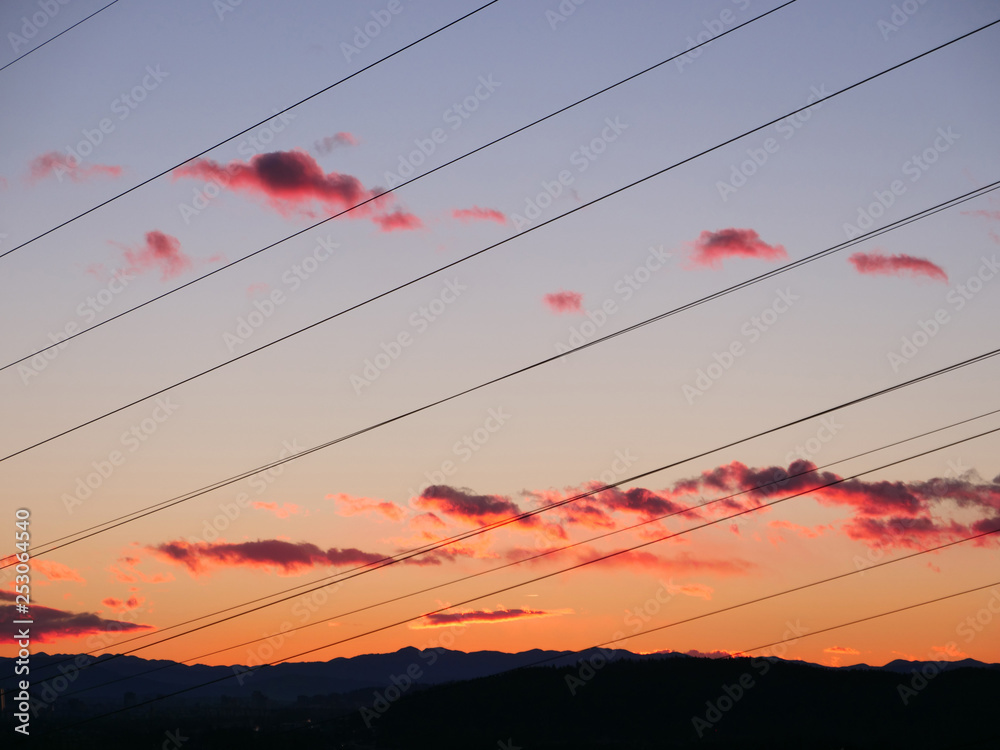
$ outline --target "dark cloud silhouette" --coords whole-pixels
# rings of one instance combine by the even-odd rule
[[[30,613],[34,622],[31,627],[31,638],[33,642],[49,643],[65,638],[78,638],[96,633],[109,632],[130,633],[138,631],[153,630],[155,626],[104,618],[94,613],[76,613],[32,603]],[[13,592],[0,590],[0,602],[10,602],[11,606],[3,606],[0,622],[5,633],[14,633],[16,628],[13,622],[16,613],[13,604],[15,597]]]

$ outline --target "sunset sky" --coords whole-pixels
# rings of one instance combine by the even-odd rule
[[[4,540],[12,540],[16,508],[31,510],[36,651],[118,653],[118,642],[315,580],[711,450],[994,349],[1000,302],[1000,191],[993,192],[694,308],[45,555],[44,544],[193,491],[474,387],[1000,180],[1000,24],[534,231],[533,227],[1000,18],[996,2],[909,3],[802,0],[414,183],[67,343],[2,370],[1,459],[511,237],[509,242],[243,359],[1,462]],[[0,72],[0,254],[166,170],[164,176],[0,258],[0,365],[8,364],[269,245],[781,5],[753,0],[686,3],[503,0],[196,159],[194,155],[480,7],[464,0],[349,3],[123,0]],[[648,629],[1000,527],[1000,437],[995,433],[803,497],[312,654],[306,660],[443,645],[460,650],[582,649],[626,632],[630,651],[732,652],[997,581],[999,534],[672,629]],[[228,665],[280,658],[490,592],[799,491],[1000,427],[1000,413],[848,462],[843,459],[999,409],[1000,358],[995,358],[732,447],[335,586],[136,653],[179,661],[302,624],[266,654],[251,645],[202,659]],[[1000,663],[1000,586],[790,644],[782,655],[828,665],[968,657]],[[46,17],[35,0],[14,0],[0,8],[2,66],[105,4],[75,0]],[[748,489],[787,472],[833,465],[775,492],[750,494],[361,613],[344,613]],[[11,600],[12,569],[3,569],[1,599]]]

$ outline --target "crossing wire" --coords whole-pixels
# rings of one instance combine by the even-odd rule
[[[195,656],[180,663],[199,660],[276,637],[284,637],[291,633],[390,604],[529,562],[561,552],[598,541],[676,516],[698,511],[712,505],[788,482],[793,479],[815,473],[881,451],[1000,413],[997,409],[882,446],[821,466],[793,474],[687,508],[658,516],[559,547],[548,549],[536,554],[471,574],[302,625]],[[217,625],[288,600],[285,598],[164,638],[115,654],[112,659],[127,655],[200,630]],[[263,598],[195,618],[186,622],[158,629],[157,635],[195,621],[204,619],[278,595],[289,593],[319,582],[314,582],[290,588]],[[65,694],[69,695],[87,691],[168,668],[174,664],[168,664],[139,673]],[[996,533],[994,529],[924,550],[912,556],[942,549]],[[117,642],[116,647],[150,636],[140,635]],[[45,665],[49,669],[82,656],[78,655],[72,659],[66,659]],[[604,488],[609,489],[620,486],[629,480],[622,480]],[[804,587],[816,585],[844,576],[837,576]],[[37,685],[56,677],[35,680]],[[330,581],[324,587],[344,581]],[[94,655],[97,649],[81,655]],[[891,562],[896,562],[911,557],[905,556]],[[110,658],[100,662],[105,665]]]
[[[205,155],[216,148],[229,142],[313,99],[415,46],[493,5],[500,0],[491,0],[483,5],[362,68],[258,122],[222,140],[179,163],[158,173],[114,196],[70,218],[32,238],[0,254],[1,259],[95,211],[167,174],[190,161]]]
[[[295,331],[145,396],[0,458],[0,463],[102,420],[149,399],[204,376],[337,318],[347,313],[376,301],[480,255],[623,192],[685,164],[777,123],[807,109],[821,104],[902,67],[1000,23],[998,19],[868,77],[734,137],[571,209],[557,216],[528,228],[521,232],[408,281]]]
[[[95,11],[74,24],[33,48],[29,50],[13,60],[0,67],[0,72],[13,65],[61,36],[92,18],[118,2],[120,0],[112,0],[111,2]]]
[[[237,672],[202,682],[119,709],[83,720],[67,728],[74,727],[154,703],[204,687],[226,681],[240,675],[253,672],[381,632],[490,597],[591,565],[673,538],[767,508],[797,497],[813,493],[860,477],[875,472],[953,447],[1000,431],[999,427],[915,454],[851,476],[837,479],[806,491],[800,492],[667,535],[587,560],[571,566],[507,586],[420,614],[299,652],[255,666],[243,672]],[[997,585],[997,582],[926,602],[928,604]],[[923,605],[919,604],[886,613],[890,614]],[[851,622],[838,627],[844,627],[857,623]],[[768,644],[755,649],[765,648]]]
[[[676,54],[525,125],[384,191],[378,195],[361,201],[343,210],[235,260],[95,324],[65,337],[56,344],[51,344],[0,367],[1,372],[85,334],[212,276],[317,228],[322,225],[403,188],[518,134],[652,71],[693,51],[719,38],[757,21],[797,1],[790,0],[780,6],[731,28],[711,39],[695,45],[683,53]]]
[[[905,218],[878,230],[873,230],[854,239],[819,252],[767,272],[623,329],[585,343],[577,348],[563,352],[479,384],[447,397],[434,401],[378,423],[253,469],[192,491],[48,542],[41,543],[36,555],[45,554],[153,514],[284,464],[400,420],[493,384],[611,339],[769,278],[832,253],[913,222],[1000,188],[999,181]],[[1000,349],[979,356],[986,358],[994,356]],[[957,367],[977,361],[978,357],[955,366]],[[0,570],[15,563],[0,564]]]

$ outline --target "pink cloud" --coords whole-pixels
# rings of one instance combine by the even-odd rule
[[[568,313],[582,313],[582,301],[583,297],[581,293],[570,291],[561,291],[557,292],[545,294],[542,301],[549,307],[551,311],[557,314]]]
[[[483,624],[554,616],[572,613],[568,611],[550,611],[527,609],[512,609],[510,610],[482,610],[453,613],[438,613],[426,616],[412,625],[413,629],[439,628],[474,623]]]
[[[184,273],[193,267],[192,259],[183,253],[180,243],[177,238],[157,230],[145,233],[145,244],[137,247],[125,247],[126,273],[140,274],[153,270],[160,270],[161,280],[167,281]]]
[[[382,191],[366,189],[356,177],[335,172],[325,173],[312,156],[301,150],[258,153],[247,162],[233,161],[225,165],[209,159],[196,159],[174,170],[172,175],[173,179],[191,178],[209,180],[236,192],[242,192],[264,199],[265,203],[283,216],[304,215],[315,218],[314,208],[317,203],[329,214],[337,213],[379,196]],[[419,218],[398,208],[388,213],[376,214],[376,209],[392,200],[390,195],[383,200],[375,200],[347,215],[354,217],[368,216],[385,232],[420,228],[422,224]]]
[[[85,583],[85,581],[78,571],[66,565],[55,561],[42,559],[34,559],[32,562],[33,571],[41,574],[50,581],[71,581],[81,583]]]
[[[336,502],[338,515],[349,516],[367,512],[373,512],[391,521],[402,521],[406,515],[406,511],[396,504],[386,501],[381,501],[365,497],[352,496],[342,493],[328,494],[325,499],[331,499]]]
[[[867,275],[878,275],[926,277],[930,279],[947,283],[948,277],[945,271],[939,266],[928,260],[904,254],[884,255],[877,252],[870,253],[856,252],[849,257],[849,261],[859,273]]]
[[[291,503],[284,503],[279,506],[276,502],[253,501],[250,506],[256,509],[269,511],[279,518],[283,519],[296,514],[300,513],[300,509],[298,505]]]
[[[53,176],[61,182],[64,176],[75,182],[80,182],[95,177],[119,177],[122,173],[122,167],[102,164],[95,164],[83,167],[77,158],[51,151],[33,159],[29,166],[30,181],[35,182]]]
[[[359,139],[350,133],[341,131],[329,136],[327,136],[315,142],[314,147],[318,154],[327,155],[337,148],[347,146],[347,147],[360,145]]]
[[[33,602],[31,606],[31,615],[34,622],[31,628],[31,637],[34,642],[49,643],[65,638],[78,638],[101,632],[116,632],[125,633],[155,629],[150,625],[106,619],[94,613],[76,613],[40,605]],[[13,606],[3,606],[0,622],[5,632],[15,632],[13,623],[15,611]],[[0,602],[14,603],[15,593],[0,590]]]
[[[123,600],[112,597],[104,598],[101,603],[105,606],[117,612],[123,612],[138,608],[146,599],[132,594],[128,599]]]
[[[422,221],[416,216],[399,208],[397,208],[392,211],[379,215],[373,216],[373,221],[380,226],[383,232],[416,230],[423,227]]]
[[[454,209],[452,213],[453,218],[463,222],[478,221],[493,221],[501,224],[505,224],[507,220],[505,215],[498,210],[473,206],[474,207],[462,209]]]
[[[778,260],[788,257],[785,248],[780,245],[770,245],[764,242],[755,230],[749,229],[726,228],[715,232],[703,231],[693,243],[693,253],[691,260],[694,265],[715,268],[720,267],[724,259],[731,257],[756,258],[764,260]]]
[[[824,649],[825,654],[826,653],[845,655],[860,655],[860,651],[851,647],[833,646]]]

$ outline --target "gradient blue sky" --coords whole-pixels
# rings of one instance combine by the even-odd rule
[[[773,126],[391,296],[170,392],[177,409],[133,452],[121,436],[153,413],[148,402],[1,464],[6,508],[30,507],[37,541],[50,540],[278,458],[286,444],[307,448],[554,354],[587,316],[553,313],[542,298],[561,289],[581,293],[584,311],[619,303],[602,334],[624,327],[774,267],[782,261],[728,257],[717,269],[692,264],[692,244],[702,232],[750,228],[793,260],[847,240],[844,227],[897,179],[905,187],[877,223],[891,222],[998,179],[1000,114],[996,94],[1000,31],[995,27],[825,103],[795,128]],[[416,532],[405,523],[340,512],[329,494],[378,499],[416,516],[411,497],[446,460],[458,466],[446,484],[531,505],[522,492],[561,491],[599,478],[625,453],[635,474],[995,348],[1000,281],[992,280],[960,310],[947,298],[997,254],[1000,199],[986,197],[291,464],[253,500],[299,508],[285,519],[261,508],[245,510],[221,535],[231,544],[265,538],[392,553]],[[400,191],[394,202],[421,220],[418,230],[385,232],[366,218],[343,217],[73,342],[35,376],[13,367],[2,372],[3,456],[519,232],[512,219],[565,169],[573,181],[540,217],[549,218],[743,132],[997,18],[996,2],[928,2],[889,33],[893,3],[801,1],[707,46],[697,58],[667,65]],[[244,1],[222,16],[209,0],[142,3],[125,0],[0,73],[0,251],[7,250],[478,7],[466,2],[409,3],[355,56],[341,47],[388,4]],[[747,20],[777,5],[746,0],[684,4],[584,2],[553,28],[558,3],[503,1],[294,110],[266,150],[308,152],[325,171],[356,176],[366,188],[386,185],[418,141],[445,130],[422,172],[680,51],[701,31]],[[248,193],[225,191],[194,216],[184,210],[205,181],[167,176],[0,260],[2,363],[30,354],[82,316],[78,311],[152,230],[175,237],[193,266],[167,281],[154,269],[140,274],[102,310],[100,320],[309,225],[307,216],[281,214]],[[588,570],[481,603],[484,609],[532,607],[559,614],[532,623],[477,625],[455,642],[458,649],[578,648],[604,640],[667,579],[712,588],[712,599],[680,596],[669,616],[683,616],[852,568],[874,545],[842,531],[850,510],[802,498],[731,531],[702,531],[656,554],[753,562],[753,575],[729,576],[656,564]],[[280,577],[260,568],[216,569],[196,577],[147,548],[197,536],[239,490],[227,488],[53,554],[86,581],[52,581],[36,594],[43,605],[116,616],[104,598],[143,597],[137,620],[160,627],[330,570]],[[735,650],[778,637],[790,617],[822,625],[991,581],[996,543],[947,551],[817,593],[628,644],[636,649]],[[995,390],[1000,364],[993,360],[842,412],[836,432],[811,459],[822,464],[998,407]],[[795,657],[831,661],[824,649],[844,642],[873,664],[904,654],[922,658],[955,637],[955,623],[986,605],[982,593],[906,618],[796,644]],[[776,465],[823,426],[817,420],[708,457],[639,483],[654,490],[735,460],[754,468]],[[974,470],[984,488],[1000,471],[994,436],[883,471],[879,480],[920,481]],[[337,592],[346,608],[475,570],[490,561],[474,557],[448,565],[374,574]],[[113,125],[85,164],[121,167],[119,176],[29,179],[32,160],[75,145],[104,118]],[[283,616],[272,611],[148,653],[178,659],[275,628]],[[858,273],[847,257],[857,251],[912,255],[942,267],[949,280]],[[113,450],[127,458],[87,501],[68,513],[61,498]],[[995,418],[835,469],[847,475],[998,424]],[[402,331],[414,342],[360,395],[350,380]],[[949,321],[911,361],[894,368],[889,355],[942,307]],[[689,400],[683,389],[736,340],[746,351],[702,396]],[[424,644],[422,631],[402,628],[328,652],[330,656]],[[0,9],[0,65],[17,57],[9,38],[39,6],[19,0]],[[231,346],[225,337],[275,289],[285,300],[246,343]],[[282,279],[322,238],[340,245],[297,290]],[[770,137],[777,146],[746,184],[723,197],[718,186]],[[615,285],[645,262],[654,246],[671,257],[627,302]],[[465,289],[425,331],[410,322],[451,280]],[[511,415],[467,461],[454,445],[487,422],[491,408]],[[754,341],[742,330],[784,291],[795,304]],[[128,584],[109,569],[128,555],[172,581]],[[340,622],[336,634],[376,627],[392,615],[422,611],[412,602]],[[118,98],[148,77],[149,68],[167,74],[123,120]],[[50,21],[39,40],[72,24],[101,5],[73,0]],[[606,131],[608,119],[626,126],[582,172],[579,149]],[[448,114],[485,80],[498,84],[455,129]],[[451,212],[476,206],[500,211],[508,222],[461,222]],[[480,550],[501,559],[527,537],[504,531]],[[970,656],[1000,662],[997,639],[979,638],[961,647]],[[247,157],[246,135],[207,155],[223,163]],[[359,141],[321,154],[315,143],[343,131]],[[926,171],[914,172],[911,159],[936,145],[947,143]],[[768,525],[778,519],[822,531],[814,539]],[[492,587],[493,579],[440,595],[445,602]],[[949,506],[939,517],[975,521],[971,510]],[[317,645],[330,631],[321,627],[296,644]],[[82,649],[83,639],[64,639],[59,650]],[[495,583],[528,577],[516,568]]]

